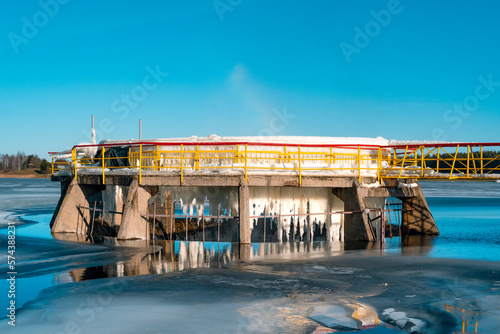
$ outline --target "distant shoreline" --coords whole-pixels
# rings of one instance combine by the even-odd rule
[[[50,178],[51,174],[39,174],[34,170],[21,170],[23,171],[7,172],[0,173],[0,178],[36,178],[45,179]]]

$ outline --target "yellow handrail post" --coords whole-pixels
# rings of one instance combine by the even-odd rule
[[[199,146],[197,145],[196,144],[195,160],[195,170],[199,170]]]
[[[72,160],[74,168],[74,179],[77,180],[77,157],[76,148],[73,148],[72,153]]]
[[[139,184],[141,184],[142,178],[142,144],[140,144],[139,159]]]
[[[471,148],[471,156],[473,164],[473,173],[475,174],[479,173],[478,172],[476,165],[476,159],[474,155],[472,147]]]
[[[459,145],[457,145],[456,152],[454,158],[453,163],[451,167],[449,179],[452,179],[452,176],[454,167],[458,153]]]
[[[361,150],[359,145],[358,147],[357,159],[358,161],[358,178],[361,183]]]
[[[247,152],[247,146],[249,145],[245,144],[245,158],[244,156],[245,162],[245,181],[249,180],[248,179],[247,174],[247,165],[248,161]]]
[[[156,146],[156,150],[155,154],[156,158],[156,170],[159,171],[160,171],[160,161],[158,157],[159,150],[159,146],[157,144]]]
[[[101,184],[105,184],[105,157],[104,159],[105,152],[105,148],[106,147],[102,146],[102,158],[101,156],[102,160],[102,181],[103,183]]]
[[[131,147],[129,146],[128,153],[128,157],[129,163],[133,168],[135,165],[135,164],[132,158],[131,153]]]
[[[398,177],[399,178],[401,177],[402,171],[403,170],[406,157],[408,148],[408,146],[406,146],[404,155],[402,161],[400,171]]]
[[[380,184],[381,184],[381,148],[379,145],[378,149],[377,164],[377,179]]]
[[[467,148],[467,177],[469,177],[469,173],[470,157],[470,145],[468,145]]]
[[[51,170],[51,174],[54,174],[54,155],[52,155],[52,161]]]
[[[437,156],[436,161],[437,159],[436,164],[437,166],[436,173],[439,173],[439,166],[440,152],[440,148],[438,145],[437,150]]]
[[[483,171],[483,146],[481,146],[480,151],[480,162],[481,162],[480,164],[481,174],[485,173]]]
[[[180,161],[181,178],[181,186],[183,183],[183,144],[181,144]]]
[[[238,159],[239,155],[239,144],[237,144],[236,152],[235,157],[235,162],[236,164],[239,163],[239,157]]]
[[[394,151],[392,166],[395,167],[397,162],[397,150],[395,147],[393,150],[393,153]]]
[[[300,146],[298,146],[298,157],[299,173],[299,185],[300,187],[302,182],[301,171],[301,161],[300,157],[301,153],[300,150]]]
[[[424,146],[422,146],[421,149],[421,177],[425,176],[424,175],[424,168],[425,164],[424,157]]]
[[[287,160],[287,147],[285,144],[284,149],[284,163],[285,163],[289,162]]]

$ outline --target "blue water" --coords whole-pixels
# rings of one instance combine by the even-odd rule
[[[417,255],[423,255],[433,257],[496,261],[500,261],[500,183],[492,182],[435,182],[428,181],[420,183],[431,211],[441,234],[435,237],[427,237],[422,240],[420,252],[404,252],[408,250],[400,248],[400,238],[387,239],[387,247],[389,252]],[[412,248],[418,248],[418,242]]]
[[[22,215],[21,217],[25,224],[21,225],[16,228],[16,235],[19,236],[31,237],[42,238],[47,239],[52,238],[49,225],[52,217],[52,213],[46,214],[30,214]],[[0,230],[0,234],[4,231]]]
[[[441,235],[433,239],[432,243],[433,247],[428,255],[434,257],[459,258],[496,261],[500,260],[500,198],[460,198],[428,198],[428,204],[438,225]]]

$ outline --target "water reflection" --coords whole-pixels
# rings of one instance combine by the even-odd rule
[[[354,251],[380,249],[379,243],[367,242],[330,242],[326,241],[314,242],[284,242],[243,244],[224,242],[177,241],[163,240],[117,240],[113,238],[101,239],[101,243],[119,246],[130,254],[128,260],[120,261],[102,266],[98,266],[73,270],[69,272],[75,281],[111,277],[134,276],[138,275],[161,274],[188,269],[205,267],[220,268],[233,261],[240,260],[244,261],[261,259],[276,255],[281,260],[288,260],[309,258],[327,255],[331,256],[343,254],[348,251]],[[399,238],[386,239],[385,247],[380,251],[390,253],[399,252],[404,255],[426,255],[432,250],[432,238],[418,236],[404,237],[402,243]],[[73,234],[55,235],[67,240],[91,243],[93,241],[83,239]]]
[[[386,238],[385,241],[383,252],[392,253],[396,253],[401,254],[407,256],[422,256],[429,255],[433,251],[435,242],[440,236],[428,236],[414,235],[412,236],[403,236],[403,238],[400,237]]]
[[[428,255],[432,250],[433,246],[433,242],[437,236],[415,235],[412,236],[404,236],[402,239],[402,245],[401,250],[403,255],[417,255],[415,256]]]
[[[132,256],[127,260],[100,266],[72,270],[70,273],[75,281],[101,278],[155,274],[162,274],[174,271],[179,271],[191,268],[212,267],[219,268],[239,259],[245,260],[256,259],[276,254],[280,254],[287,258],[287,254],[291,257],[301,257],[326,252],[333,252],[342,253],[344,248],[343,242],[314,242],[308,243],[304,242],[286,243],[258,243],[243,245],[237,243],[217,242],[180,241],[159,240],[149,241],[138,240],[126,241],[118,241],[114,239],[110,239],[104,242],[113,243],[117,245],[135,249]]]

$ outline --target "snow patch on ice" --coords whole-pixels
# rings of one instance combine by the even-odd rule
[[[411,318],[407,316],[405,312],[400,311],[398,312],[393,308],[388,308],[383,311],[382,314],[387,316],[392,320],[401,328],[405,327],[405,325],[409,322],[414,325],[409,329],[412,331],[421,331],[424,327],[425,329],[426,324],[423,320],[415,318]]]
[[[354,330],[358,330],[360,326],[358,322],[352,318],[347,316],[347,312],[343,307],[336,305],[322,305],[314,308],[313,312],[310,314],[310,318],[328,327],[332,328],[339,327],[348,328]]]

